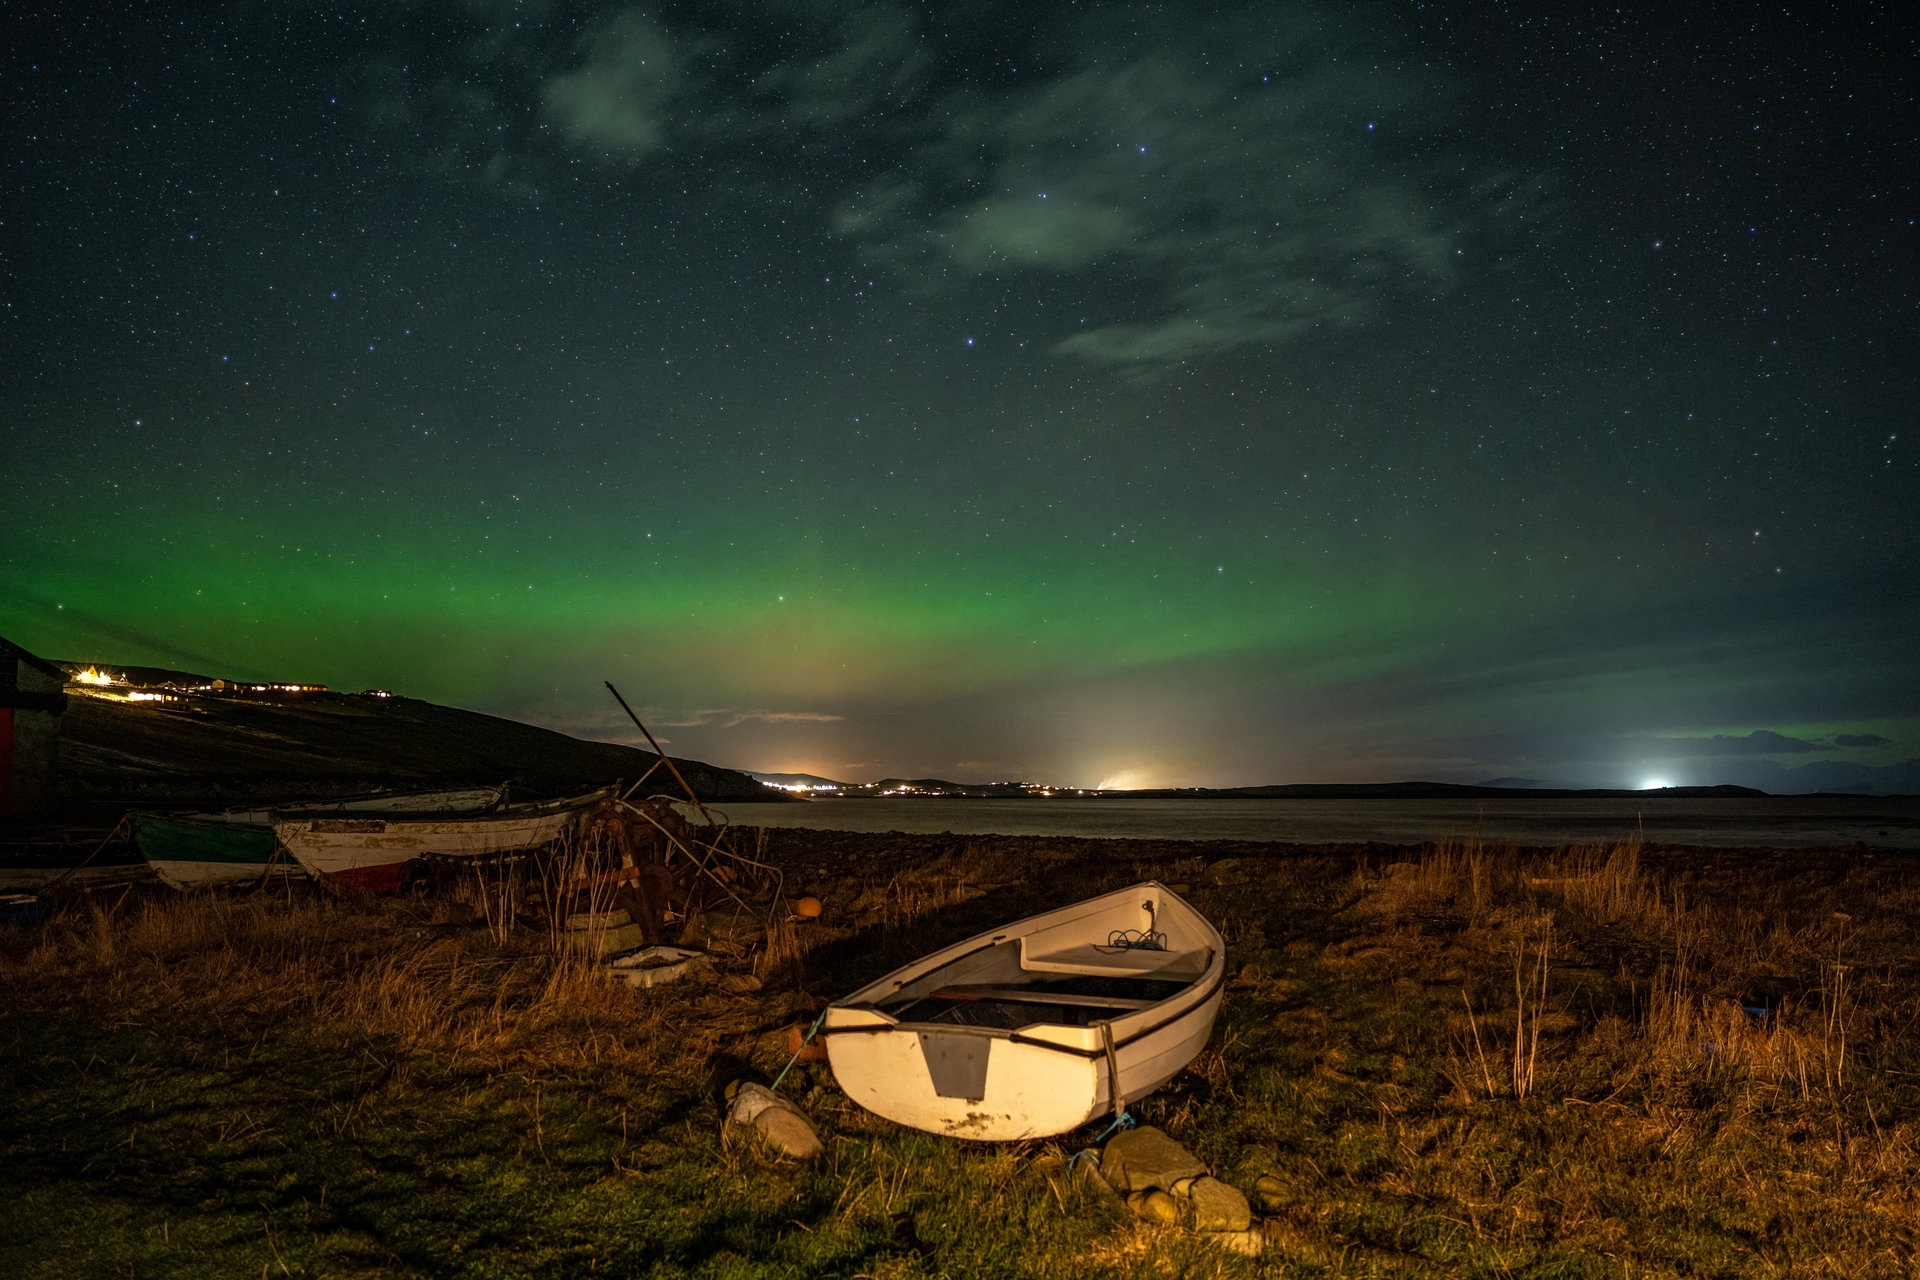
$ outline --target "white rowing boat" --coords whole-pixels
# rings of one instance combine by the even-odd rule
[[[467,818],[414,815],[301,817],[273,822],[276,838],[308,873],[339,892],[354,894],[392,892],[400,888],[403,865],[424,855],[458,858],[477,858],[540,847],[571,833],[592,808],[613,793],[611,787],[581,797],[535,805],[515,806],[495,814]]]
[[[1226,948],[1217,930],[1191,906],[1157,882],[1147,882],[1025,919],[935,952],[860,989],[828,1009],[821,1031],[834,1074],[847,1096],[875,1114],[927,1132],[982,1141],[1004,1141],[1063,1134],[1157,1090],[1195,1058],[1206,1043],[1222,998]]]

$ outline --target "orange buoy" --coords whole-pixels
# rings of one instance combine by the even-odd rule
[[[793,911],[795,916],[802,919],[812,919],[817,918],[822,914],[823,905],[818,898],[811,896],[806,896],[798,899],[793,906]]]

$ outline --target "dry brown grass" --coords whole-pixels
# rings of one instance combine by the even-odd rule
[[[71,903],[28,949],[0,954],[0,982],[14,1026],[82,1028],[74,1044],[176,1045],[174,1065],[86,1066],[95,1047],[58,1050],[135,1097],[276,1052],[276,1079],[317,1094],[306,1144],[343,1153],[321,1178],[333,1198],[401,1148],[428,1166],[478,1115],[507,1114],[514,1123],[453,1163],[499,1170],[478,1200],[576,1204],[572,1218],[543,1209],[507,1227],[446,1229],[478,1268],[554,1275],[622,1269],[562,1258],[560,1239],[635,1237],[698,1221],[707,1255],[656,1245],[623,1273],[1195,1275],[1909,1276],[1920,1256],[1920,879],[1898,861],[1687,855],[1623,844],[1533,852],[1453,842],[1399,856],[1053,847],[1013,840],[895,846],[847,837],[787,835],[787,883],[826,901],[819,921],[701,921],[736,979],[755,974],[763,989],[699,987],[643,993],[614,985],[521,926],[458,926],[433,902],[344,903],[298,894]],[[1177,885],[1224,931],[1234,976],[1213,1041],[1188,1072],[1138,1108],[1243,1188],[1268,1174],[1267,1256],[1257,1263],[1212,1252],[1179,1232],[1112,1222],[1072,1184],[1052,1143],[980,1149],[907,1133],[852,1107],[821,1068],[801,1066],[787,1087],[827,1130],[829,1157],[808,1173],[771,1168],[718,1141],[717,1114],[699,1104],[714,1072],[780,1067],[786,1031],[879,966],[1007,916],[1149,875]],[[145,1112],[61,1165],[97,1179],[141,1146]],[[263,1124],[257,1105],[219,1102],[200,1139],[223,1152]],[[39,1099],[83,1089],[21,1032],[8,1062],[16,1080],[54,1072]],[[397,1195],[410,1223],[438,1213],[457,1171],[414,1176]],[[77,1093],[58,1130],[63,1143],[109,1095]],[[613,1230],[609,1202],[634,1206]],[[381,1227],[384,1248],[413,1227]],[[327,1092],[331,1077],[371,1082]]]

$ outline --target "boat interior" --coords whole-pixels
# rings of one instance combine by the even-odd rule
[[[1038,1024],[1081,1026],[1120,1018],[1167,1000],[1203,975],[1211,962],[1212,950],[1180,951],[1147,947],[1125,940],[1047,950],[1029,936],[996,943],[926,972],[873,1006],[904,1023],[1013,1029]]]

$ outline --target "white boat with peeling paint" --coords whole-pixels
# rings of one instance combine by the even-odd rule
[[[316,817],[274,821],[274,835],[308,873],[339,892],[355,894],[393,892],[401,886],[403,865],[425,855],[474,858],[536,848],[570,834],[596,805],[613,794],[611,787],[583,796],[544,804],[517,806],[489,815],[462,818],[406,814]]]
[[[1226,948],[1217,930],[1190,905],[1158,882],[1147,882],[1015,922],[926,956],[849,995],[828,1009],[821,1031],[836,1080],[850,1098],[874,1113],[925,1132],[984,1141],[1006,1141],[1063,1134],[1157,1090],[1193,1060],[1205,1045],[1222,1000]]]
[[[496,807],[505,797],[505,786],[365,795],[329,801],[310,801],[274,808],[243,808],[201,813],[133,815],[137,845],[160,879],[177,890],[258,882],[268,875],[301,873],[294,860],[279,853],[272,824],[280,820],[388,813],[415,814],[478,814]]]

